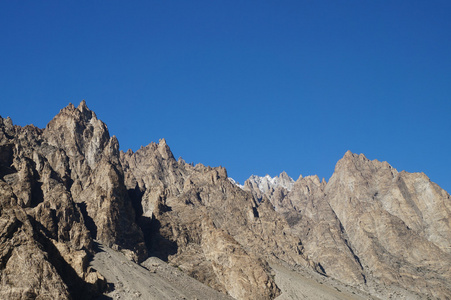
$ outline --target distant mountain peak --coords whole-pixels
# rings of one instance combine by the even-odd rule
[[[264,177],[253,175],[245,182],[245,187],[247,183],[249,185],[256,186],[262,193],[266,193],[269,190],[279,188],[284,188],[288,190],[291,190],[293,186],[295,181],[284,171],[278,176],[271,177],[268,173]]]

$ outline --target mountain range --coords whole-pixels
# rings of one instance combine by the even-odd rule
[[[188,164],[181,158],[176,160],[164,139],[134,151],[120,152],[118,140],[109,134],[107,127],[83,101],[76,107],[71,104],[64,108],[42,129],[29,125],[22,127],[14,125],[10,118],[0,118],[0,299],[110,299],[114,297],[152,299],[288,299],[287,282],[300,275],[304,281],[290,297],[296,299],[314,298],[320,291],[331,290],[329,299],[451,299],[451,196],[422,173],[399,172],[387,163],[349,152],[339,160],[329,181],[313,176],[300,177],[295,181],[284,172],[275,178],[252,176],[241,186],[228,176],[225,168]],[[319,287],[309,294],[302,294],[313,287]]]

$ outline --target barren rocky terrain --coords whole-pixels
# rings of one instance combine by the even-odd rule
[[[42,129],[29,125],[22,127],[13,125],[13,120],[0,118],[0,299],[11,299],[169,299],[451,299],[451,196],[422,173],[399,172],[387,163],[368,159],[362,154],[345,153],[328,182],[315,176],[300,177],[294,181],[284,172],[277,178],[252,176],[242,187],[230,179],[225,168],[188,164],[180,158],[176,160],[164,139],[135,151],[120,152],[117,138],[109,135],[108,128],[82,101],[78,107],[69,104]]]

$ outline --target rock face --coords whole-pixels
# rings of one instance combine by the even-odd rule
[[[228,178],[225,168],[187,164],[181,159],[176,160],[164,139],[133,152],[122,152],[116,139],[83,101],[77,108],[70,103],[43,130],[30,125],[24,127],[14,126],[11,119],[0,118],[0,299],[87,299],[96,297],[108,287],[105,278],[89,264],[95,251],[94,240],[121,252],[136,263],[143,263],[149,256],[156,256],[211,287],[236,299],[272,299],[280,295],[271,266],[280,263],[290,267],[318,273],[382,298],[451,299],[451,196],[421,173],[398,172],[386,162],[370,161],[363,156],[348,152],[337,164],[329,183],[314,176],[300,177],[296,182],[285,173],[275,178],[253,176],[241,187]]]
[[[108,246],[116,245],[122,248],[129,249],[134,260],[141,261],[147,257],[142,232],[135,222],[135,214],[124,183],[124,175],[119,160],[119,145],[115,136],[110,137],[106,125],[96,117],[95,113],[89,110],[84,101],[76,108],[70,105],[61,111],[47,126],[43,133],[43,137],[48,145],[59,150],[58,154],[51,157],[51,162],[60,173],[62,178],[67,178],[67,184],[75,202],[79,203],[85,215],[89,229],[94,237]],[[65,166],[58,160],[63,157]]]
[[[279,294],[265,259],[280,257],[294,264],[308,265],[301,252],[300,240],[292,235],[287,222],[275,212],[269,202],[259,202],[249,193],[242,190],[229,181],[225,168],[212,168],[201,165],[192,166],[180,159],[176,161],[165,141],[161,140],[159,144],[153,143],[134,152],[121,153],[121,160],[125,173],[126,183],[134,201],[139,206],[136,210],[142,213],[138,221],[145,234],[148,248],[152,254],[169,261],[197,279],[238,299],[270,299]]]
[[[276,176],[272,178],[268,175],[261,177],[253,175],[245,182],[244,189],[253,192],[253,193],[257,199],[261,200],[264,195],[269,198],[273,199],[273,196],[278,198],[283,197],[283,193],[286,191],[291,191],[295,182],[292,178],[288,176],[286,172],[282,172],[279,176]]]
[[[348,152],[337,164],[335,171],[326,188],[327,200],[341,222],[356,256],[359,257],[365,272],[384,288],[392,286],[400,286],[410,291],[439,298],[451,298],[451,250],[450,246],[451,204],[450,195],[433,183],[422,173],[411,174],[406,172],[399,173],[386,162],[370,161],[362,155],[358,155]]]
[[[23,128],[13,125],[10,119],[0,119],[0,267],[1,271],[0,298],[5,299],[55,299],[90,298],[102,291],[103,277],[89,267],[89,258],[92,253],[92,238],[97,238],[109,245],[115,244],[120,248],[128,248],[136,259],[147,257],[141,229],[134,223],[134,213],[123,182],[123,174],[120,167],[117,139],[109,137],[106,127],[82,102],[78,108],[70,105],[64,109],[42,130],[30,125]]]
[[[420,298],[435,297],[441,299],[451,297],[451,267],[450,246],[451,202],[450,195],[433,183],[422,173],[398,172],[386,162],[370,161],[363,154],[357,155],[348,151],[337,164],[335,171],[329,182],[320,182],[317,176],[300,177],[294,184],[291,191],[279,186],[264,192],[263,197],[268,197],[275,209],[282,214],[303,242],[305,257],[319,264],[324,273],[352,286],[356,286],[382,298],[395,297]],[[257,195],[263,191],[255,189],[255,178],[251,177],[245,184],[243,188]]]

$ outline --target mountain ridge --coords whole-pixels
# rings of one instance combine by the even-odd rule
[[[451,216],[451,196],[422,173],[399,172],[388,164],[347,151],[337,163],[329,183],[314,176],[300,177],[295,181],[282,171],[277,180],[269,176],[248,181],[241,188],[231,181],[225,168],[188,164],[181,159],[176,160],[164,138],[134,151],[120,152],[118,138],[109,134],[107,126],[82,102],[76,107],[71,104],[64,108],[42,129],[29,125],[22,127],[13,125],[11,118],[0,119],[0,296],[6,299],[28,299],[33,297],[69,299],[94,298],[107,290],[108,282],[89,262],[95,253],[94,240],[119,251],[136,263],[144,262],[149,256],[156,256],[202,282],[237,299],[272,299],[280,295],[281,291],[273,278],[271,264],[281,262],[293,268],[302,268],[334,279],[377,297],[438,298],[451,297]],[[29,274],[22,273],[26,264]]]

